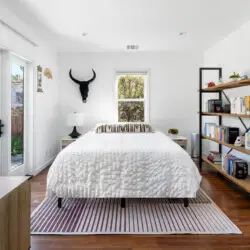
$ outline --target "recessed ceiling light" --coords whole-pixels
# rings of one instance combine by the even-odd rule
[[[126,49],[132,51],[137,51],[139,49],[139,45],[135,45],[131,44],[133,45],[128,45],[127,44]]]
[[[83,32],[82,35],[83,36],[87,36],[89,34],[87,32]]]
[[[179,36],[186,36],[187,34],[187,32],[181,32],[180,31]]]

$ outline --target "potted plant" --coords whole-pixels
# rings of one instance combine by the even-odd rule
[[[168,134],[172,136],[177,136],[179,132],[178,129],[172,128],[168,130]]]
[[[233,80],[233,81],[237,81],[241,79],[241,77],[239,73],[234,72],[232,75],[231,74],[229,78]]]

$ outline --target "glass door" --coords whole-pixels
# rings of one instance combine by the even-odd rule
[[[11,171],[24,165],[25,161],[25,139],[26,141],[25,134],[25,93],[26,71],[27,67],[26,66],[26,62],[18,58],[13,56],[11,63]]]
[[[0,57],[0,105],[0,118],[1,122],[4,126],[1,130],[2,132],[0,138],[0,175],[25,175],[27,172],[26,168],[27,136],[26,120],[27,102],[26,88],[27,82],[27,61],[26,61],[6,50],[2,50]]]

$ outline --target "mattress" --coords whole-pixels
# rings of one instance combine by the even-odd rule
[[[91,131],[86,134],[71,144],[59,153],[49,170],[47,180],[47,196],[51,197],[55,196],[65,198],[75,198],[79,197],[86,198],[133,198],[137,197],[146,198],[167,197],[172,198],[191,198],[195,197],[200,185],[201,177],[197,168],[187,152],[161,132],[147,133],[96,133]]]

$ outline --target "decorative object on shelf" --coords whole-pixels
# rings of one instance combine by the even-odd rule
[[[211,99],[207,101],[208,103],[207,108],[208,112],[219,112],[219,113],[223,112],[223,104],[222,100],[216,99]]]
[[[242,77],[241,75],[241,80],[245,80],[248,79],[248,75],[243,75]]]
[[[215,85],[215,83],[213,82],[209,82],[208,84],[208,88],[216,86]]]
[[[223,109],[224,113],[226,113],[230,114],[231,110],[231,105],[229,104],[224,104]]]
[[[239,73],[234,72],[233,74],[228,77],[234,81],[237,81],[241,79],[241,77]]]
[[[43,79],[42,72],[42,67],[43,66],[39,65],[37,67],[37,92],[43,93],[42,82],[42,77]]]
[[[237,146],[244,146],[245,142],[245,137],[243,136],[238,136],[235,141],[234,145]]]
[[[224,84],[223,78],[219,78],[219,84]]]
[[[52,71],[48,68],[45,68],[44,72],[44,76],[45,76],[49,79],[53,79]]]
[[[84,122],[84,114],[80,113],[76,113],[76,112],[72,114],[69,114],[68,117],[68,126],[73,126],[73,130],[71,134],[68,135],[72,138],[78,138],[81,134],[77,132],[76,127],[79,126],[83,126]]]
[[[168,130],[168,134],[173,135],[178,135],[179,132],[178,129],[172,128]]]
[[[93,76],[90,80],[86,81],[82,81],[75,79],[72,75],[72,71],[70,68],[69,75],[70,77],[72,81],[73,81],[79,85],[80,85],[79,87],[82,98],[82,100],[85,104],[87,101],[87,100],[89,89],[89,84],[93,81],[95,80],[96,76],[96,74],[94,70],[92,68]]]

